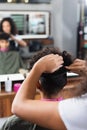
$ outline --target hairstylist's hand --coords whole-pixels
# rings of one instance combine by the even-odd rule
[[[35,65],[38,65],[39,69],[41,68],[42,74],[43,72],[47,72],[51,73],[55,71],[61,67],[62,67],[63,61],[64,63],[62,56],[60,56],[56,54],[54,55],[55,54],[51,54],[47,55],[41,58],[37,61]]]
[[[10,34],[10,38],[13,40],[15,40],[15,39],[14,35]]]
[[[73,72],[77,73],[81,75],[87,75],[87,61],[85,60],[77,59],[72,63],[74,64],[70,64],[72,65],[65,67],[68,69]]]

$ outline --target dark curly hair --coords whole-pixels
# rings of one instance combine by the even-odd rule
[[[18,33],[17,28],[15,24],[15,23],[12,18],[8,17],[6,17],[2,19],[0,23],[0,32],[4,32],[3,29],[3,27],[2,26],[5,21],[9,22],[9,23],[11,27],[11,34],[16,35]]]
[[[51,97],[51,96],[56,94],[66,85],[67,81],[67,68],[66,70],[65,66],[70,66],[68,65],[72,64],[73,60],[72,56],[68,53],[65,51],[61,52],[59,48],[52,47],[50,48],[46,47],[48,48],[45,48],[32,57],[32,59],[30,61],[30,69],[32,68],[36,61],[40,59],[40,58],[49,54],[58,54],[63,57],[64,62],[63,67],[62,67],[56,71],[52,73],[43,73],[40,78],[42,89],[45,95],[47,95],[50,99]],[[50,66],[50,63],[49,64]]]
[[[2,32],[0,32],[0,40],[8,40],[10,37],[10,35],[6,33]]]

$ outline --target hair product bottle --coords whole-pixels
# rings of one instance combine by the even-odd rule
[[[1,81],[0,83],[0,93],[1,91]]]
[[[5,91],[8,92],[12,92],[12,82],[9,78],[8,76],[7,79],[5,82]]]

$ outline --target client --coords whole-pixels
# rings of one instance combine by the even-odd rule
[[[19,52],[14,51],[10,51],[9,47],[9,43],[10,45],[8,38],[9,40],[10,35],[6,33],[2,32],[4,33],[0,33],[0,74],[7,74],[18,73],[20,68],[22,68],[26,69],[26,65],[24,64],[22,59],[19,53]]]

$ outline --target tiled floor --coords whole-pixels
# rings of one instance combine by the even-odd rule
[[[4,117],[5,118],[0,118],[0,129],[4,123],[7,119],[7,116],[6,118]]]

